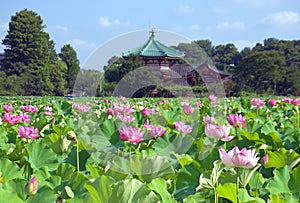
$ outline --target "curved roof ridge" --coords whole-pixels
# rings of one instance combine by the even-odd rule
[[[184,52],[177,50],[171,47],[165,45],[156,39],[154,35],[151,35],[146,43],[143,44],[131,50],[127,51],[123,53],[123,57],[127,57],[131,54],[142,56],[157,57],[165,57],[182,58],[185,56]]]

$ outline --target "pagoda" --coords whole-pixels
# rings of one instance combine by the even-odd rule
[[[147,42],[129,51],[123,52],[122,57],[127,60],[131,55],[139,56],[144,62],[146,66],[152,66],[154,71],[158,71],[161,73],[163,81],[173,81],[173,84],[195,86],[200,84],[193,82],[199,80],[200,76],[205,86],[214,83],[218,83],[220,80],[224,82],[231,80],[232,75],[224,73],[220,71],[213,67],[207,62],[200,64],[188,64],[184,62],[185,53],[165,45],[156,39],[154,27],[150,32],[150,36]]]
[[[144,62],[146,66],[152,66],[159,67],[159,70],[164,71],[169,71],[172,65],[184,59],[185,54],[183,52],[167,46],[158,41],[155,36],[155,30],[156,29],[152,28],[149,39],[147,42],[129,51],[123,53],[123,58],[126,59],[131,55],[135,55],[140,57]]]

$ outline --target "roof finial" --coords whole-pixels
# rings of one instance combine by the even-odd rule
[[[149,37],[154,37],[156,32],[154,27],[152,27],[151,31],[148,32],[152,35]]]

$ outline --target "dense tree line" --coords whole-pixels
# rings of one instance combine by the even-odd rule
[[[300,91],[300,40],[281,40],[273,38],[268,38],[263,41],[263,44],[257,43],[253,48],[247,47],[240,51],[231,43],[224,45],[212,46],[212,43],[208,40],[201,40],[195,41],[190,44],[179,44],[177,47],[178,49],[189,53],[191,49],[195,49],[192,44],[196,44],[204,50],[209,58],[212,60],[218,70],[234,75],[232,81],[228,81],[224,85],[228,92],[232,95],[238,96],[245,94],[262,94],[283,95],[287,95],[291,94],[295,95],[299,95]]]
[[[55,48],[55,44],[53,40],[51,40],[49,34],[44,31],[45,26],[41,17],[36,13],[30,10],[24,9],[12,16],[7,35],[6,35],[1,44],[5,45],[4,54],[4,58],[1,62],[0,81],[0,95],[33,95],[37,96],[50,95],[63,95],[71,91],[75,81],[77,73],[80,68],[75,50],[69,45],[64,45],[61,49],[61,53],[57,54]]]
[[[4,60],[1,61],[0,78],[0,95],[62,95],[73,92],[72,91],[75,84],[76,89],[92,96],[97,95],[107,95],[111,94],[119,81],[127,74],[135,69],[144,65],[144,63],[138,56],[130,56],[129,59],[113,56],[104,68],[104,74],[97,71],[90,71],[80,70],[79,62],[75,50],[68,44],[63,46],[58,54],[55,49],[55,43],[44,30],[45,26],[41,17],[36,13],[30,10],[24,9],[12,16],[7,34],[1,43],[5,46],[4,53]],[[181,43],[174,47],[179,50],[184,51],[186,55],[184,63],[201,63],[207,61],[213,62],[218,70],[234,75],[232,79],[223,84],[229,94],[235,96],[249,94],[296,95],[300,95],[300,40],[281,40],[273,38],[268,38],[261,43],[257,43],[253,48],[247,47],[240,51],[232,43],[214,46],[210,40],[197,40],[190,43]],[[142,90],[142,92],[147,92],[151,87]],[[76,78],[80,78],[77,82]]]
[[[207,40],[199,40],[188,43],[181,43],[174,47],[172,47],[185,52],[185,62],[191,64],[207,62],[212,62],[218,70],[233,75],[232,80],[224,82],[224,86],[229,96],[238,96],[248,94],[284,95],[300,95],[300,40],[281,40],[273,38],[263,40],[263,44],[257,43],[253,48],[247,47],[240,51],[235,46],[232,42],[225,45],[221,45],[213,46],[211,41]],[[105,70],[105,77],[106,81],[113,86],[126,74],[133,69],[141,66],[142,61],[133,56],[127,60],[121,58],[113,57],[109,62]]]

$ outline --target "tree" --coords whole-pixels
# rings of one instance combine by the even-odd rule
[[[139,56],[131,55],[127,58],[129,59],[118,58],[120,59],[115,60],[115,62],[106,69],[104,77],[107,82],[118,82],[128,73],[132,71],[137,68],[144,66],[144,62],[143,61]]]
[[[60,96],[64,95],[66,91],[65,90],[66,82],[65,78],[67,70],[67,65],[61,60],[59,58],[58,54],[57,54],[55,49],[55,45],[54,41],[49,39],[48,45],[49,49],[49,66],[50,76],[50,80],[53,86],[54,86],[53,95]]]
[[[241,58],[241,56],[234,44],[230,43],[229,44],[223,45],[219,45],[214,48],[212,56],[213,56],[213,61],[214,61],[217,68],[226,72],[227,71],[229,72],[233,70],[227,70],[235,66],[240,62]]]
[[[213,49],[212,42],[209,40],[198,40],[194,42],[199,45],[207,54],[210,58],[212,55],[212,51]]]
[[[286,74],[285,57],[281,55],[276,51],[272,50],[273,51],[254,51],[252,52],[244,58],[236,70],[235,75],[234,73],[234,78],[238,85],[242,90],[250,92],[263,93],[273,93],[271,94],[277,93],[277,88],[278,84],[284,81],[284,77]]]
[[[78,60],[76,51],[74,50],[70,44],[66,44],[68,45],[64,45],[61,49],[61,54],[60,52],[59,56],[63,62],[67,65],[67,70],[65,78],[66,80],[66,89],[70,92],[72,92],[76,79],[78,73],[80,69],[79,60]]]
[[[11,17],[11,21],[9,24],[9,28],[8,33],[1,43],[6,46],[4,53],[5,57],[2,64],[7,77],[13,76],[18,78],[22,82],[21,86],[25,95],[46,95],[52,93],[53,87],[50,82],[48,65],[49,59],[48,42],[49,36],[44,30],[43,20],[41,18],[37,13],[25,9],[16,13],[16,15]]]

